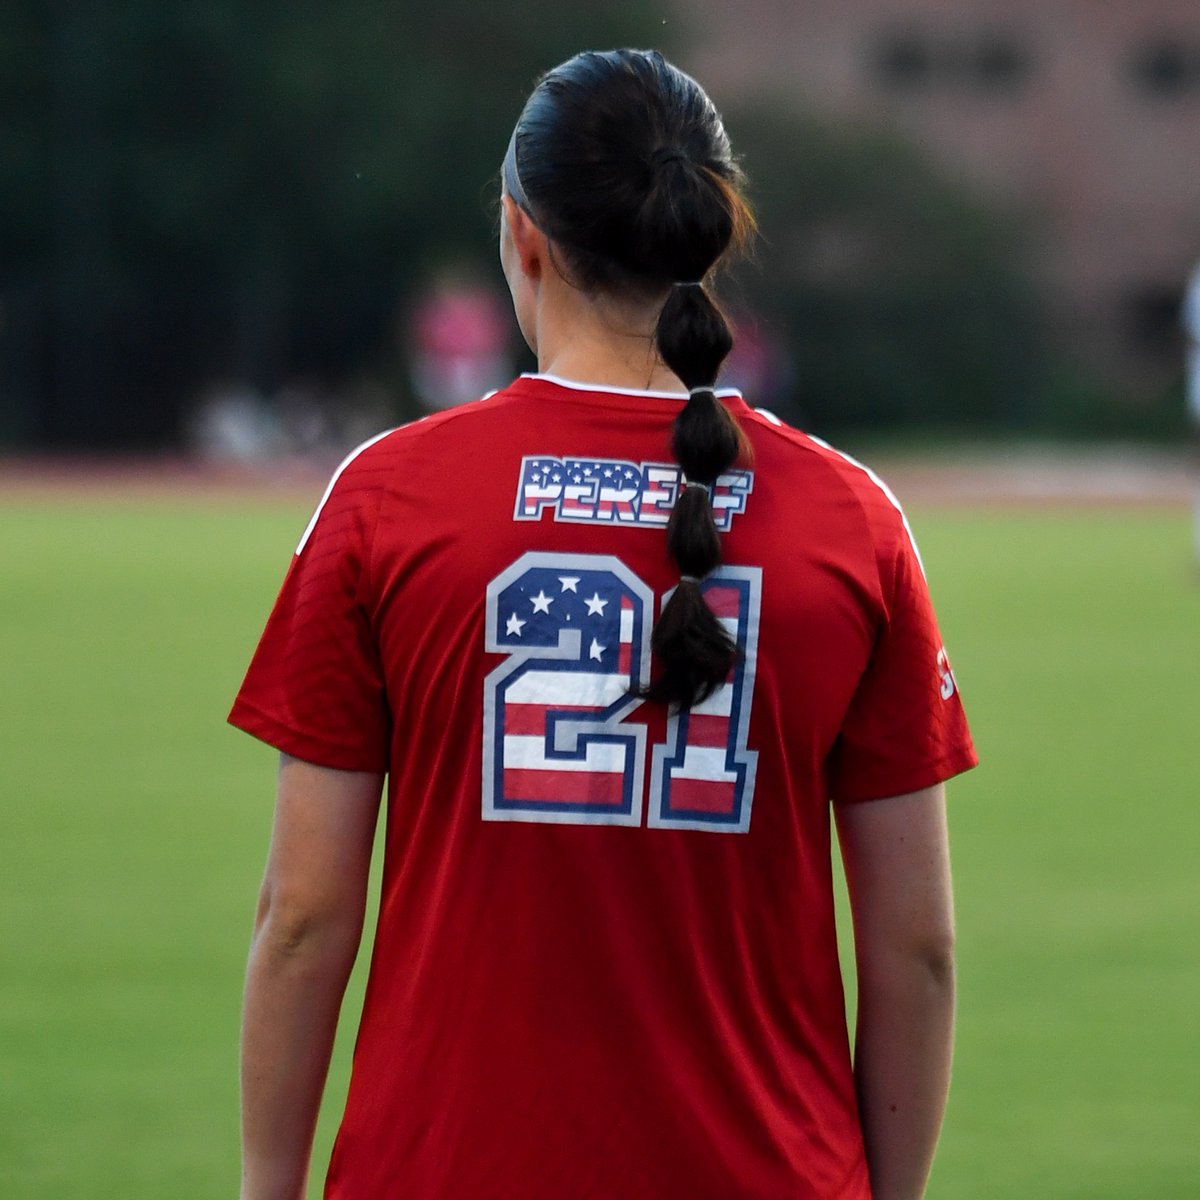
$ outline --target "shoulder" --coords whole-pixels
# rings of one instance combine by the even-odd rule
[[[385,482],[391,454],[384,444],[393,438],[401,430],[391,429],[382,432],[364,442],[349,453],[334,471],[301,537],[295,553],[301,555],[322,520],[327,525],[338,517],[349,514],[361,514],[378,503],[378,496]]]
[[[877,546],[890,548],[901,540],[916,549],[912,531],[900,500],[883,478],[870,466],[818,437],[787,425],[766,409],[749,409],[751,439],[757,452],[761,447],[766,457],[781,456],[789,477],[804,475],[805,502],[849,504],[860,510]]]
[[[373,524],[384,496],[399,477],[430,452],[430,447],[449,437],[462,437],[468,428],[502,407],[508,388],[462,406],[415,420],[410,423],[384,431],[368,439],[349,453],[334,471],[303,534],[296,552],[301,553],[320,522],[326,524],[348,516],[355,517],[357,525]]]
[[[485,420],[508,399],[510,388],[489,393],[480,399],[453,408],[423,416],[374,436],[350,452],[333,476],[336,483],[344,474],[355,480],[368,480],[375,474],[384,472],[406,456],[421,451],[425,442],[438,440],[445,435],[456,435],[481,419]]]

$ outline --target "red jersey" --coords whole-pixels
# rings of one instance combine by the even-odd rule
[[[389,772],[381,906],[347,1106],[330,1167],[326,1196],[356,1200],[868,1200],[870,1192],[857,1113],[834,927],[829,806],[917,791],[976,762],[911,535],[896,500],[866,468],[722,392],[748,436],[754,458],[723,473],[710,491],[725,563],[702,582],[706,599],[740,646],[729,681],[704,703],[677,714],[629,695],[649,678],[651,626],[677,576],[663,530],[681,482],[669,445],[680,395],[598,389],[533,375],[484,400],[379,436],[342,464],[304,535],[230,720],[290,755],[335,768]]]

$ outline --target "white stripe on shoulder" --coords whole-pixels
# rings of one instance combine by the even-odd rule
[[[871,481],[876,485],[899,514],[923,576],[926,574],[921,554],[911,527],[901,504],[887,484],[869,467],[847,454],[837,449],[822,439],[810,433],[805,433],[808,439],[841,458],[852,466],[864,472]]]
[[[783,422],[774,412],[762,407],[755,407],[754,412],[763,417],[771,423],[777,426],[783,426]]]
[[[299,556],[304,549],[314,530],[322,511],[329,499],[336,484],[341,476],[356,458],[372,446],[395,431],[394,427],[384,431],[369,439],[350,452],[334,472],[317,507],[305,529],[295,552],[295,556]]]

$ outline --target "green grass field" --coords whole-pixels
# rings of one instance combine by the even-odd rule
[[[251,507],[182,498],[152,502],[0,501],[0,888],[0,1196],[32,1200],[70,1197],[175,1200],[236,1194],[236,1040],[242,968],[269,825],[274,756],[222,722],[308,509],[279,499]],[[951,788],[960,940],[960,1024],[955,1085],[930,1200],[1193,1200],[1200,1186],[1198,1037],[1200,872],[1195,868],[1200,731],[1200,577],[1190,568],[1187,517],[1143,510],[967,510],[912,513],[984,764]],[[348,1057],[343,1040],[318,1149],[326,1154]]]

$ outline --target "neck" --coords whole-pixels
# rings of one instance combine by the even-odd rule
[[[662,301],[633,305],[599,297],[590,297],[569,286],[548,289],[539,297],[537,335],[538,371],[574,381],[641,390],[684,391],[681,381],[663,363],[654,344],[653,330]]]
[[[572,345],[553,355],[539,355],[538,362],[539,373],[577,382],[647,391],[682,392],[686,390],[679,379],[654,356],[654,363],[648,363],[646,354],[626,357],[599,349],[593,353],[577,345]]]

